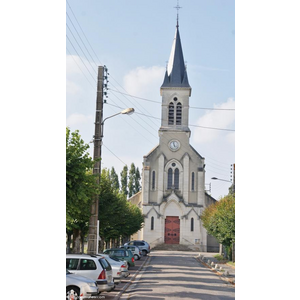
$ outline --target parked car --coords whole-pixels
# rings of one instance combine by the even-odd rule
[[[135,260],[139,260],[140,259],[142,254],[141,255],[141,251],[137,246],[131,245],[125,245],[127,246],[123,246],[119,248],[123,248],[131,250],[132,254],[133,252],[134,258]]]
[[[124,244],[124,246],[128,246],[133,245],[139,247],[139,248],[141,251],[143,255],[148,255],[146,254],[150,253],[150,246],[146,241],[142,240],[135,240],[128,242]]]
[[[99,289],[96,282],[94,280],[74,274],[66,270],[66,299],[69,300],[74,299],[78,299],[82,300],[83,298],[87,298],[93,296],[97,296],[99,293]]]
[[[129,268],[127,261],[120,259],[116,257],[109,257],[113,260],[118,262],[122,262],[122,266],[121,267],[122,273],[124,273],[123,275],[126,277],[131,274],[129,272],[128,270]],[[106,253],[105,255],[107,255]]]
[[[117,284],[124,278],[128,277],[129,275],[128,266],[126,262],[125,261],[121,261],[115,258],[116,259],[111,258],[108,254],[98,254],[96,255],[102,256],[109,262],[112,268],[114,282]]]
[[[135,266],[134,259],[134,257],[131,251],[127,249],[113,248],[109,249],[104,250],[104,254],[108,254],[111,257],[116,257],[119,259],[126,260],[128,264],[128,269]]]
[[[97,282],[98,287],[100,292],[113,290],[115,286],[114,283],[111,266],[104,257],[100,256],[83,254],[66,254],[66,268],[72,273],[80,275],[91,279]]]

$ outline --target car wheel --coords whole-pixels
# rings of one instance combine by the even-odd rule
[[[137,260],[139,259],[139,256],[136,254],[134,254],[134,259]]]
[[[147,254],[147,251],[146,250],[142,250],[143,257],[144,256],[148,255]]]
[[[66,292],[66,299],[69,300],[79,300],[80,298],[80,289],[77,287],[67,287]]]

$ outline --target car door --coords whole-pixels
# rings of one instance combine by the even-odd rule
[[[79,274],[82,276],[89,278],[93,280],[97,280],[98,276],[101,272],[103,270],[98,270],[97,272],[97,267],[95,262],[94,261],[94,260],[83,258],[81,259],[80,260],[79,267],[75,274]]]

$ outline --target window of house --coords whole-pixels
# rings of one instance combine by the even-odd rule
[[[152,190],[156,189],[155,188],[155,171],[153,171],[152,174]]]
[[[170,168],[168,170],[168,181],[167,188],[170,189],[171,189],[172,185],[173,170]]]
[[[195,174],[196,173],[192,172],[191,185],[191,190],[194,191],[195,189]]]
[[[179,170],[180,169],[176,168],[174,174],[174,183],[175,189],[179,189]]]
[[[176,108],[176,125],[181,125],[182,113],[182,107],[181,103],[177,103]]]
[[[194,218],[191,218],[191,231],[194,231]]]
[[[174,104],[171,102],[169,105],[169,110],[168,121],[168,125],[174,125]]]
[[[154,218],[152,215],[151,220],[151,230],[154,230]]]

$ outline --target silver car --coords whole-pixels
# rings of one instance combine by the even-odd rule
[[[66,254],[66,268],[72,273],[83,276],[89,278],[94,281],[96,281],[100,292],[107,291],[109,292],[115,288],[111,266],[103,256],[90,255],[84,254]]]
[[[134,259],[137,260],[139,260],[140,259],[142,254],[141,255],[141,251],[139,247],[132,245],[126,245],[119,248],[123,248],[131,250],[132,254],[134,255]]]
[[[148,254],[149,252],[150,254],[150,246],[146,241],[142,240],[134,240],[129,242],[128,242],[123,245],[126,246],[134,246],[132,245],[139,247],[139,248],[144,256]]]
[[[114,258],[111,258],[109,255],[105,254],[99,254],[99,255],[104,257],[110,264],[112,268],[113,274],[113,276],[115,284],[118,284],[122,279],[127,277],[129,276],[128,265],[126,261],[122,261],[118,259]]]
[[[70,273],[67,269],[66,272],[66,298],[67,300],[76,299],[81,300],[85,298],[88,298],[92,296],[97,296],[99,293],[99,289],[96,282],[88,278],[83,277],[75,274]]]

